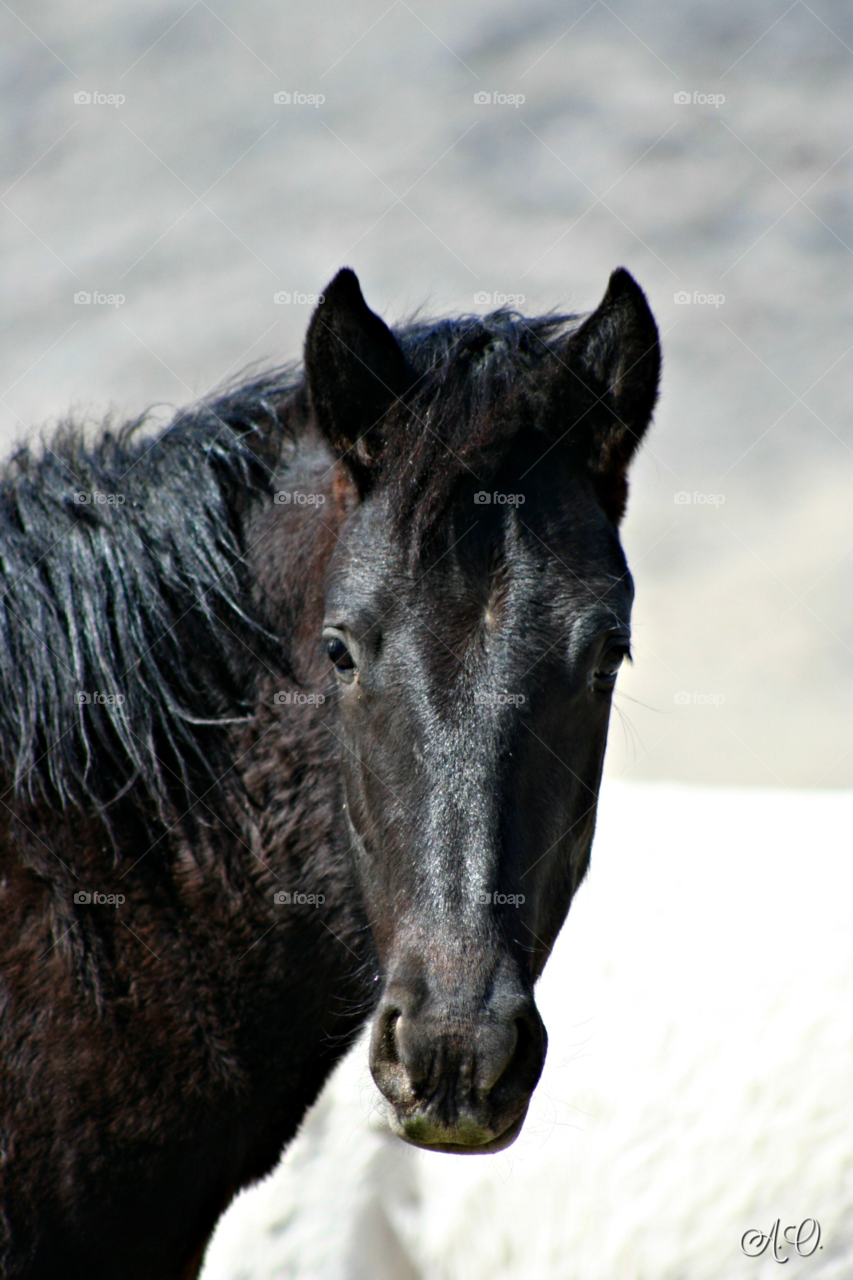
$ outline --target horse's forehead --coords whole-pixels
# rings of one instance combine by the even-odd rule
[[[482,505],[450,510],[441,537],[413,564],[405,538],[386,503],[366,503],[347,532],[331,596],[336,606],[361,617],[365,624],[381,615],[387,626],[395,615],[415,623],[423,607],[442,617],[442,611],[458,606],[471,615],[471,626],[501,623],[527,602],[559,623],[575,613],[593,611],[605,599],[618,611],[630,605],[631,585],[617,536],[595,503],[585,503],[582,495],[573,495],[573,502],[560,510],[496,504],[484,517]]]

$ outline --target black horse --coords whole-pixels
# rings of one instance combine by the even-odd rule
[[[588,864],[613,685],[628,648],[632,585],[616,532],[626,501],[626,470],[654,409],[660,361],[656,327],[640,288],[620,269],[591,317],[492,315],[389,328],[365,306],[355,274],[344,269],[330,285],[308,328],[304,366],[244,382],[153,435],[137,420],[89,444],[67,423],[43,451],[17,453],[0,481],[0,903],[0,1270],[11,1280],[174,1280],[196,1276],[214,1222],[238,1189],[271,1169],[331,1070],[372,1012],[371,1068],[401,1137],[439,1152],[497,1151],[519,1132],[547,1047],[532,991]]]

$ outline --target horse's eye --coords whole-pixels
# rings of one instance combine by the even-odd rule
[[[595,689],[606,691],[612,688],[615,684],[618,672],[625,658],[630,656],[630,649],[626,641],[621,641],[609,646],[605,651],[593,675],[592,684]]]
[[[330,660],[339,672],[350,671],[355,667],[355,663],[346,645],[341,639],[334,637],[328,641],[327,652]]]

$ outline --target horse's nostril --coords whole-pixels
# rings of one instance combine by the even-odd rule
[[[543,1026],[538,1016],[526,1011],[514,1019],[512,1044],[506,1053],[502,1066],[494,1073],[494,1077],[488,1087],[488,1092],[495,1097],[504,1093],[515,1093],[521,1091],[532,1091],[539,1079],[544,1063],[546,1039]]]
[[[377,1057],[389,1065],[394,1065],[400,1063],[400,1054],[397,1033],[402,1011],[395,1008],[391,1008],[383,1012],[381,1016],[376,1045]]]
[[[518,1022],[509,1022],[490,1027],[481,1039],[476,1056],[476,1069],[472,1083],[481,1097],[486,1097],[498,1086],[510,1070],[517,1051],[518,1041]]]
[[[407,1043],[405,1019],[401,1009],[391,1006],[381,1011],[375,1024],[370,1053],[370,1065],[375,1082],[386,1098],[396,1106],[410,1106],[414,1104],[417,1088],[422,1079],[417,1052],[412,1052],[413,1046]]]

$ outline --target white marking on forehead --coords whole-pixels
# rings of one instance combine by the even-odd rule
[[[490,575],[488,599],[484,607],[482,616],[485,626],[491,629],[498,625],[503,606],[506,602],[509,591],[509,566],[502,557]]]

